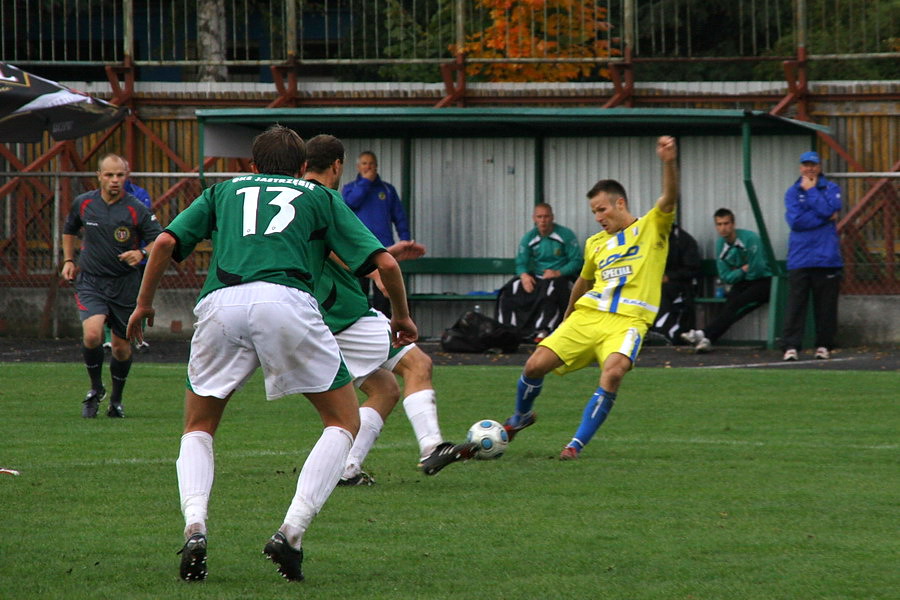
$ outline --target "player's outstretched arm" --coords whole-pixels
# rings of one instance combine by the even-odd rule
[[[177,241],[171,234],[164,232],[157,237],[145,268],[140,290],[137,299],[136,307],[129,319],[126,331],[126,336],[130,341],[139,343],[143,341],[142,320],[146,318],[148,326],[153,326],[155,311],[152,305],[159,284],[171,260]]]
[[[677,166],[677,147],[675,139],[670,136],[661,136],[657,142],[657,154],[663,164],[663,179],[662,184],[663,192],[656,205],[658,209],[665,213],[669,213],[673,211],[679,195],[679,178]]]

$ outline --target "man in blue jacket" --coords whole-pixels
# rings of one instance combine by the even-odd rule
[[[815,324],[815,359],[828,359],[833,348],[837,325],[838,300],[843,263],[836,224],[841,206],[841,192],[838,185],[826,179],[822,174],[820,157],[816,152],[808,151],[800,156],[800,177],[785,193],[786,220],[790,228],[787,261],[789,288],[783,335],[784,361],[797,360],[804,332],[808,299],[812,296]]]
[[[410,230],[406,213],[394,186],[379,177],[377,158],[372,151],[366,150],[358,156],[357,164],[358,176],[342,188],[342,195],[345,202],[357,216],[385,247],[395,244],[394,227],[401,241],[411,240]],[[371,303],[373,307],[390,317],[390,303],[377,287],[372,284]],[[361,278],[360,283],[365,293],[369,295],[371,279]]]

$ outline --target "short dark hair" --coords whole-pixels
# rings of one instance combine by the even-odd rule
[[[609,179],[599,180],[587,193],[587,198],[591,199],[601,193],[606,193],[615,196],[621,197],[627,202],[628,201],[626,192],[623,186],[615,180]]]
[[[318,172],[326,170],[337,160],[344,161],[345,153],[344,146],[340,139],[328,134],[320,134],[310,139],[306,144],[307,152],[307,169],[311,171]]]
[[[377,157],[375,153],[373,151],[369,150],[365,150],[361,152],[360,152],[358,156],[358,159],[363,157],[367,155],[372,157],[373,161],[377,162]]]
[[[714,214],[714,219],[719,218],[730,217],[732,222],[735,222],[735,218],[733,213],[730,209],[726,208],[719,208]]]
[[[258,172],[262,173],[295,176],[301,171],[306,160],[306,145],[300,136],[293,130],[287,127],[275,124],[254,138],[252,145],[252,159]]]

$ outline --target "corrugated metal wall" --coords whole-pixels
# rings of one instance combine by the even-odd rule
[[[410,155],[410,215],[414,238],[427,245],[429,257],[514,257],[519,238],[532,226],[531,215],[535,197],[535,140],[528,138],[412,139]],[[617,178],[627,189],[633,214],[641,215],[651,208],[661,192],[661,167],[655,152],[655,137],[622,137],[549,138],[544,141],[544,199],[553,205],[557,222],[573,229],[582,241],[600,230],[588,208],[586,193],[599,178]],[[744,185],[741,140],[735,136],[699,136],[680,139],[681,191],[680,220],[684,228],[697,238],[703,258],[714,258],[715,231],[711,216],[720,206],[734,210],[739,228],[758,230]],[[811,143],[809,135],[752,137],[752,178],[777,259],[784,259],[788,231],[783,218],[783,191],[797,178],[797,158]],[[348,150],[344,181],[355,177],[355,156],[365,148],[378,153],[380,174],[400,190],[405,174],[402,168],[402,139],[345,139]],[[410,292],[426,293],[492,291],[504,283],[504,276],[416,276],[412,278]],[[475,299],[471,302],[428,303],[414,307],[423,335],[434,337],[477,302],[490,314],[492,307]],[[761,310],[735,325],[723,339],[765,339],[767,311]]]

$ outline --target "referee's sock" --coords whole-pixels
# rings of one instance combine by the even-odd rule
[[[88,348],[83,345],[83,358],[91,383],[91,389],[95,390],[99,390],[103,387],[102,382],[102,370],[104,358],[104,351],[102,345],[95,348]]]
[[[616,393],[606,392],[602,387],[598,387],[594,394],[586,405],[583,414],[581,423],[572,440],[568,445],[576,448],[580,451],[593,437],[612,409],[616,398]]]
[[[112,381],[112,389],[110,399],[110,404],[120,404],[122,401],[122,396],[128,374],[132,364],[132,358],[130,357],[125,361],[120,361],[113,357],[110,359],[110,373]]]

